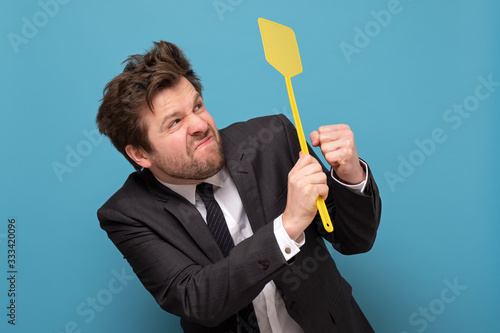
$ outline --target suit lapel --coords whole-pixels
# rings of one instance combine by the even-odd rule
[[[241,158],[235,159],[226,158],[226,166],[235,184],[243,204],[244,209],[246,213],[254,233],[260,228],[265,225],[265,218],[258,189],[256,176],[252,165],[245,160],[243,154],[241,154]]]
[[[239,129],[230,127],[220,130],[226,162],[226,166],[235,184],[243,204],[244,209],[246,213],[254,233],[266,223],[256,178],[255,171],[249,160],[253,160],[250,155],[246,156],[244,151],[240,148],[242,143],[244,143],[245,134]]]
[[[202,217],[198,211],[191,203],[181,196],[159,183],[149,170],[145,170],[142,172],[148,186],[157,199],[162,202],[165,210],[171,213],[190,235],[194,241],[193,242],[203,251],[210,261],[214,263],[224,258],[220,249]],[[159,223],[164,220],[159,220]]]

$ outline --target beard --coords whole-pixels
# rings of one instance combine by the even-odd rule
[[[170,177],[182,180],[203,180],[212,176],[222,169],[225,162],[221,137],[217,131],[209,127],[205,134],[194,137],[192,137],[186,146],[187,155],[179,157],[171,156],[167,154],[163,154],[157,151],[153,154],[156,166],[161,172]],[[205,153],[208,157],[201,159],[194,156],[197,144],[211,134],[214,144],[210,147],[206,147]]]

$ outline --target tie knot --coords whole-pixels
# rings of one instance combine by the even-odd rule
[[[213,185],[208,183],[203,182],[203,183],[197,185],[196,191],[202,200],[205,202],[208,200],[214,200],[213,187]]]

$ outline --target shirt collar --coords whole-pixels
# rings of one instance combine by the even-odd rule
[[[186,199],[195,206],[196,200],[196,184],[183,184],[185,185],[167,183],[160,180],[155,176],[156,179],[163,185]],[[222,188],[224,187],[224,184],[229,174],[225,166],[221,170],[214,175],[202,181],[203,182],[209,183],[215,186]]]

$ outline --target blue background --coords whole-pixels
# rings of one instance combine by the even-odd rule
[[[2,0],[0,18],[0,90],[2,95],[0,209],[0,332],[180,332],[177,318],[162,311],[132,273],[129,266],[99,227],[95,212],[134,170],[106,139],[95,135],[94,121],[104,85],[124,68],[120,64],[129,54],[142,53],[156,40],[170,40],[183,48],[203,81],[205,102],[220,127],[257,116],[282,113],[292,118],[283,77],[265,61],[257,20],[260,16],[287,25],[295,31],[305,71],[291,80],[306,134],[323,124],[346,123],[353,129],[360,156],[369,162],[380,189],[383,202],[382,221],[375,247],[367,254],[345,257],[332,251],[343,275],[353,286],[355,296],[377,332],[500,332],[498,283],[500,268],[498,183],[500,99],[499,2],[491,1],[378,0],[374,1],[252,1],[246,0],[124,1]],[[16,218],[17,251],[16,326],[8,325],[7,219]],[[449,109],[464,103],[471,103],[463,117]],[[485,87],[480,78],[498,83]],[[436,130],[441,134],[430,143]],[[474,98],[477,88],[482,99]],[[344,52],[349,43],[351,52]]]

